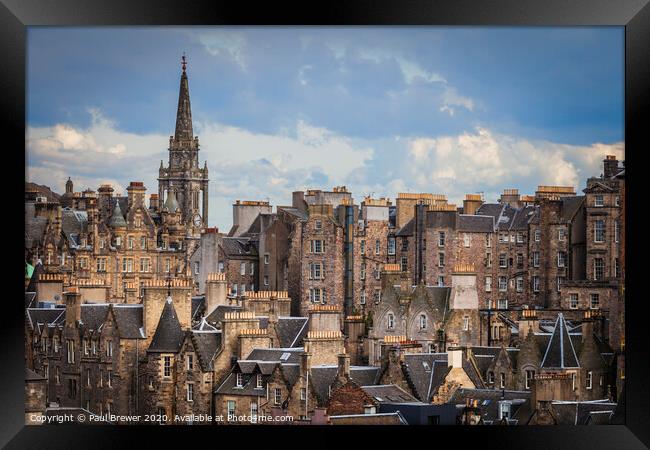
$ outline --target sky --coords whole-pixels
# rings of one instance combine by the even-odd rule
[[[483,193],[486,201],[495,202],[504,188],[518,188],[521,194],[533,194],[538,185],[566,185],[582,190],[588,177],[601,175],[604,156],[611,153],[624,160],[624,29],[620,27],[406,27],[29,27],[27,53],[26,179],[62,192],[69,176],[79,191],[109,182],[123,195],[130,181],[144,181],[149,193],[156,193],[160,159],[167,163],[169,136],[174,132],[182,53],[186,53],[194,132],[200,143],[200,166],[207,159],[210,179],[210,225],[227,231],[232,223],[232,203],[236,200],[269,200],[272,205],[290,205],[292,191],[312,188],[330,190],[333,186],[346,185],[358,203],[366,196],[395,198],[398,192],[446,193],[450,202],[460,204],[466,193]]]

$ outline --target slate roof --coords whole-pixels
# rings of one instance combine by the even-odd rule
[[[205,295],[200,296],[193,296],[191,299],[191,315],[193,320],[197,320],[202,313],[205,308]]]
[[[490,233],[494,231],[494,217],[485,215],[473,215],[459,214],[457,222],[457,230],[463,232],[479,232]]]
[[[536,217],[538,213],[538,207],[533,205],[529,205],[524,207],[517,209],[510,228],[512,230],[527,230],[529,224],[532,218]]]
[[[86,211],[80,211],[69,208],[64,208],[62,211],[62,217],[61,230],[67,235],[84,233],[87,231],[88,219]]]
[[[25,308],[29,308],[33,306],[35,306],[36,301],[35,300],[36,296],[36,292],[25,292]]]
[[[219,326],[225,315],[228,312],[238,311],[242,309],[242,308],[238,306],[224,305],[219,305],[206,317],[206,321],[210,324],[215,326]]]
[[[419,354],[405,354],[402,367],[405,372],[410,385],[414,392],[415,397],[424,402],[428,402],[431,397],[441,384],[451,369],[448,365],[447,353],[423,353]]]
[[[573,401],[552,401],[551,406],[558,425],[586,425],[590,421],[593,425],[594,418],[598,421],[604,420],[607,424],[617,405],[618,404],[611,402],[607,399],[602,400],[577,402]],[[606,414],[596,414],[592,415],[593,412]],[[602,417],[596,417],[597,415]]]
[[[338,371],[338,366],[334,365],[321,365],[312,367],[310,373],[310,381],[315,393],[323,404],[329,397],[329,388],[336,379]],[[380,368],[375,366],[350,366],[350,379],[360,386],[375,384],[376,378],[379,372]]]
[[[169,297],[165,304],[153,338],[149,347],[148,352],[163,352],[176,353],[180,350],[184,336],[184,332],[182,330],[172,302]]]
[[[584,202],[586,196],[573,196],[569,197],[561,197],[562,205],[562,218],[566,221],[572,220],[573,218]]]
[[[414,233],[415,223],[415,219],[413,218],[402,227],[396,232],[396,236],[412,236]]]
[[[420,403],[419,400],[398,386],[393,384],[389,385],[376,385],[362,386],[361,388],[370,396],[380,403],[395,403],[414,402]]]
[[[500,400],[508,400],[512,401],[510,418],[516,420],[519,425],[525,425],[530,419],[534,411],[531,404],[531,391],[525,391],[498,390],[490,389],[470,389],[458,388],[452,395],[448,403],[465,406],[467,399],[479,400],[478,405],[481,411],[481,419],[484,421],[493,421],[495,425],[499,420],[499,410],[498,406]]]
[[[25,380],[28,381],[41,381],[41,380],[45,381],[46,379],[45,377],[28,368],[25,368]]]
[[[307,323],[309,318],[301,317],[279,317],[276,329],[280,346],[285,348],[302,346],[302,342],[308,331]]]
[[[43,265],[41,264],[36,264],[32,273],[32,276],[28,285],[26,289],[26,292],[37,293],[38,279],[40,275],[43,271]],[[35,300],[38,301],[38,299]]]
[[[448,308],[449,300],[451,292],[451,287],[433,286],[427,286],[426,290],[430,298],[432,305],[440,311],[444,313]]]
[[[248,237],[224,237],[221,243],[221,247],[227,257],[233,258],[251,256],[257,256],[257,250]]]
[[[114,304],[113,307],[113,311],[120,337],[127,339],[141,339],[145,337],[140,331],[143,326],[143,305],[136,305]]]
[[[299,363],[300,359],[300,355],[304,349],[302,348],[254,348],[245,360],[252,361],[274,361],[288,363]],[[282,355],[286,353],[290,356],[285,360],[281,359]]]
[[[191,334],[191,338],[198,356],[199,363],[201,368],[204,372],[211,371],[213,367],[213,359],[215,355],[221,348],[222,334],[220,331],[193,331]]]
[[[477,215],[481,215],[490,216],[494,218],[495,224],[503,211],[505,205],[496,203],[485,203],[480,206],[476,212]]]
[[[119,201],[118,203],[117,201],[111,217],[110,222],[110,226],[113,227],[126,227],[127,225],[122,212]]]
[[[81,304],[80,317],[83,329],[98,330],[105,321],[107,317],[109,306],[106,302],[99,304]]]
[[[307,220],[309,216],[308,215],[307,213],[299,209],[291,207],[288,207],[278,206],[277,209],[279,211],[281,210],[286,212],[291,215],[296,217],[302,220]]]
[[[65,309],[61,308],[27,308],[27,318],[32,329],[36,329],[39,324],[44,325],[54,323],[63,323],[65,318]]]
[[[541,363],[541,368],[578,368],[579,364],[575,349],[567,328],[563,314],[559,312],[554,331],[550,339]]]
[[[47,218],[34,216],[35,207],[34,203],[25,203],[25,245],[27,248],[31,248],[37,243],[41,242],[44,234],[47,222]]]

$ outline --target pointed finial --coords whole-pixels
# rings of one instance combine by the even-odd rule
[[[187,64],[185,52],[183,52],[181,60],[182,70],[184,72],[186,72],[186,66]]]

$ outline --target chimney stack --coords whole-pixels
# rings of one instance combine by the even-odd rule
[[[69,290],[64,293],[66,308],[65,316],[66,318],[66,327],[75,327],[78,322],[81,318],[81,296],[76,287],[70,287]]]
[[[350,356],[346,354],[338,354],[338,377],[343,378],[347,380],[350,378]]]
[[[465,200],[463,202],[463,214],[474,215],[483,203],[483,198],[481,194],[466,194]]]
[[[618,173],[619,168],[618,167],[618,161],[615,155],[606,155],[606,157],[603,161],[603,167],[604,169],[603,174],[604,178],[610,178],[614,176]]]
[[[150,197],[149,208],[152,210],[158,210],[159,208],[159,199],[158,194],[151,194]]]
[[[206,316],[213,312],[217,305],[227,305],[228,288],[227,281],[224,273],[210,273],[207,275],[206,286],[206,298],[205,300]]]

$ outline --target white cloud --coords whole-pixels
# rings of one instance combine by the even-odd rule
[[[247,41],[243,34],[227,30],[208,30],[191,33],[195,40],[202,45],[209,54],[213,56],[227,56],[240,67],[243,71],[247,70],[246,52],[247,46]]]

